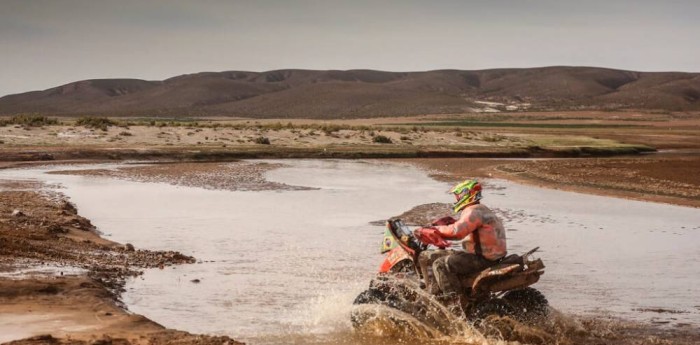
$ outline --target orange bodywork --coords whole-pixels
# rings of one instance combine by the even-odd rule
[[[400,262],[404,260],[409,260],[413,261],[412,256],[401,246],[397,246],[397,247],[388,252],[385,258],[380,267],[379,272],[382,273],[386,273],[390,271],[393,266]]]

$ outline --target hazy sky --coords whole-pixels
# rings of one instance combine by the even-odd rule
[[[212,0],[188,1],[142,0],[0,0],[0,95],[47,88],[83,79],[123,77],[158,80],[181,74],[205,71],[241,70],[260,71],[288,68],[323,69],[351,69],[362,68],[396,71],[573,65],[597,66],[646,71],[700,71],[700,0],[621,1],[557,0],[411,1],[316,0],[302,1],[234,1]]]

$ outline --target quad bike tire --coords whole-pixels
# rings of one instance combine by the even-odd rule
[[[530,321],[539,319],[547,316],[549,312],[548,302],[545,296],[539,291],[530,287],[525,287],[527,288],[509,291],[503,295],[502,299],[508,302],[513,307],[515,312],[514,316],[521,321]]]
[[[388,296],[380,290],[371,288],[364,291],[357,296],[352,304],[378,304],[382,303],[386,301]]]
[[[443,334],[449,332],[450,324],[445,324],[445,320],[448,320],[451,314],[445,307],[431,297],[427,297],[412,293],[410,289],[397,285],[397,288],[388,293],[381,289],[372,287],[360,293],[355,299],[353,305],[380,305],[394,309],[405,314],[410,315],[431,329]],[[364,322],[368,320],[367,315],[360,312],[351,314],[351,320],[353,327],[357,328],[361,326]]]
[[[369,288],[358,295],[355,299],[353,303],[354,305],[365,304],[380,304],[395,308],[398,306],[398,302],[396,300],[379,289]],[[351,321],[354,327],[361,325],[365,321],[363,317],[352,312],[351,317]]]
[[[506,301],[500,298],[493,298],[481,302],[472,307],[467,315],[468,319],[472,322],[473,326],[483,334],[488,337],[500,337],[506,340],[516,340],[514,339],[510,339],[507,335],[503,333],[500,327],[502,318],[515,318],[517,310]]]
[[[471,308],[471,309],[467,315],[468,319],[475,321],[479,321],[484,320],[490,316],[513,317],[517,314],[518,310],[511,305],[508,301],[498,298],[493,298],[479,303]]]

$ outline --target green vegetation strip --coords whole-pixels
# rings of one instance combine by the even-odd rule
[[[124,160],[128,159],[198,161],[225,161],[235,159],[275,158],[338,158],[342,159],[385,158],[469,157],[490,158],[565,157],[610,156],[642,153],[644,149],[633,147],[609,147],[605,148],[585,147],[575,147],[551,149],[536,147],[480,147],[447,149],[443,147],[416,147],[410,148],[400,147],[389,144],[379,145],[337,146],[327,146],[300,148],[269,145],[260,145],[232,148],[206,148],[187,146],[179,147],[103,149],[99,148],[64,148],[52,150],[38,149],[0,150],[0,161],[40,161],[63,160]]]
[[[399,124],[406,126],[416,126],[445,127],[449,126],[456,127],[503,127],[526,128],[558,128],[565,129],[569,128],[573,129],[590,128],[624,128],[643,127],[639,125],[609,124],[570,124],[538,123],[521,123],[499,122],[466,121],[445,121],[443,122],[408,123]]]

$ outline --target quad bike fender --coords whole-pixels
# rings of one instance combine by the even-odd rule
[[[542,272],[520,272],[501,280],[496,281],[488,285],[488,289],[493,292],[497,292],[515,290],[524,288],[534,284],[540,279]]]
[[[537,282],[542,274],[544,274],[544,265],[540,259],[529,263],[526,268],[518,264],[508,264],[498,265],[481,272],[474,280],[472,284],[472,291],[476,292],[479,291],[498,292],[524,288]]]
[[[508,265],[501,267],[501,265],[496,266],[485,270],[478,275],[475,279],[473,283],[472,288],[475,290],[485,281],[495,277],[502,277],[519,270],[522,270],[520,265],[516,264]]]
[[[404,250],[400,247],[396,247],[389,252],[385,257],[385,259],[382,263],[379,270],[380,273],[387,273],[391,271],[393,267],[397,266],[399,263],[406,264],[408,260],[413,265],[413,258]]]

